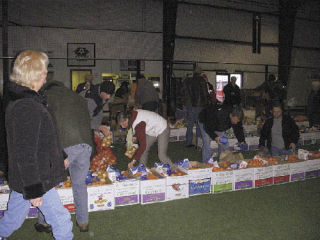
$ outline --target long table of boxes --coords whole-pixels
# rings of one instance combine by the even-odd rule
[[[301,160],[299,159],[295,162],[282,161],[274,165],[268,165],[261,167],[250,167],[241,169],[220,171],[214,172],[212,167],[199,162],[192,162],[192,164],[198,168],[187,170],[187,174],[179,176],[160,177],[152,180],[140,180],[132,179],[121,181],[109,182],[103,185],[88,186],[88,206],[89,212],[97,211],[112,210],[118,207],[136,204],[149,204],[187,198],[203,194],[215,194],[233,191],[258,188],[278,184],[289,184],[296,181],[303,181],[312,178],[320,177],[320,158],[309,160]],[[75,211],[72,192],[72,188],[57,188],[57,191],[64,206],[72,213]],[[10,191],[8,185],[2,184],[0,187],[0,216],[6,209]],[[31,208],[28,217],[36,217],[37,213],[37,208]]]

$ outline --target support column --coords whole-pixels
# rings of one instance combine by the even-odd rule
[[[175,42],[175,29],[176,25],[177,5],[177,0],[164,0],[163,3],[163,101],[167,106],[167,116],[173,116],[175,112],[175,101],[173,100],[175,95],[173,91],[175,89],[171,87],[173,83],[172,80],[172,72],[174,52]]]
[[[280,12],[279,21],[279,48],[278,63],[279,67],[278,68],[279,80],[285,88],[288,84],[290,73],[291,58],[293,41],[294,36],[295,20],[296,15],[299,4],[299,0],[279,0],[280,7],[279,12]]]

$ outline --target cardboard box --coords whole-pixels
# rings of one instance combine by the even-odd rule
[[[212,189],[212,193],[220,193],[230,191],[232,191],[234,187],[234,177],[232,169],[231,171],[212,172],[211,185]]]
[[[0,193],[10,193],[10,189],[8,185],[6,184],[1,184],[0,187]]]
[[[312,160],[309,160],[305,162],[306,169],[305,176],[306,179],[311,178],[319,177],[320,175],[320,159],[316,159]]]
[[[140,203],[143,204],[149,204],[158,202],[162,202],[166,201],[166,179],[156,172],[154,168],[150,169],[150,170],[152,174],[158,177],[158,179],[142,180],[140,180]]]
[[[190,169],[187,171],[189,178],[189,196],[191,196],[203,194],[207,194],[211,193],[211,181],[212,169],[207,167],[205,164],[199,162],[191,161],[190,162],[191,165],[200,168],[198,169]]]
[[[137,204],[139,203],[140,185],[140,181],[135,179],[129,180],[128,180],[117,182],[114,183],[114,191],[115,203],[115,207],[122,206]]]
[[[9,193],[0,193],[0,210],[5,210],[7,209],[7,205],[9,198]]]
[[[184,175],[182,176],[170,176],[166,177],[166,193],[167,201],[179,199],[189,198],[189,177],[188,175]]]
[[[234,170],[234,190],[241,190],[246,189],[253,188],[254,184],[254,168],[248,168],[246,169],[242,169]]]
[[[290,180],[291,182],[294,181],[304,180],[305,179],[305,175],[306,165],[304,161],[303,162],[299,162],[293,163],[290,164]]]
[[[254,186],[256,187],[260,187],[270,185],[274,184],[273,183],[273,168],[272,166],[268,166],[266,167],[260,167],[254,168]]]
[[[170,128],[170,132],[169,141],[179,141],[179,129],[177,128]]]
[[[105,184],[107,185],[88,186],[87,190],[88,192],[88,211],[91,212],[96,211],[111,210],[115,208],[114,193],[114,185],[112,184]]]
[[[311,132],[309,133],[302,133],[300,134],[300,138],[301,138],[304,145],[315,144],[316,142],[316,138],[317,140],[316,135],[317,137],[316,133]]]
[[[274,180],[274,184],[288,183],[290,180],[290,164],[288,163],[284,163],[286,164],[273,165],[273,172]]]
[[[164,178],[159,178],[161,179],[146,180],[140,181],[140,203],[143,204],[147,204],[166,201],[166,179]]]
[[[74,201],[73,196],[72,188],[57,188],[56,190],[62,203],[67,210],[71,213],[74,213],[75,211]]]

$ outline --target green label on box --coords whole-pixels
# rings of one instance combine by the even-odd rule
[[[226,184],[214,185],[214,192],[221,192],[228,191],[232,191],[232,183],[228,183]]]

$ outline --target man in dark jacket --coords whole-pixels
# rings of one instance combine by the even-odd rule
[[[227,138],[226,131],[232,127],[235,135],[240,144],[245,144],[245,139],[242,126],[243,112],[241,108],[237,106],[233,108],[226,106],[218,110],[215,105],[210,105],[210,106],[202,110],[199,116],[199,123],[201,135],[203,143],[202,150],[202,161],[205,162],[211,157],[210,144],[211,139],[216,141],[218,145],[218,159],[221,152],[228,149],[229,146],[228,143],[222,143],[221,137]]]
[[[196,67],[192,78],[186,78],[184,82],[183,90],[184,94],[184,104],[187,110],[187,120],[186,143],[186,147],[192,147],[193,133],[193,128],[195,122],[197,125],[197,132],[199,131],[198,120],[198,116],[202,109],[208,105],[210,96],[209,95],[206,81],[201,75],[202,71],[200,67]]]
[[[311,127],[315,125],[320,127],[320,81],[318,80],[316,80],[312,82],[312,89],[309,94],[308,97],[307,108],[309,123],[309,127]]]
[[[235,76],[233,76],[228,84],[224,87],[223,91],[225,95],[224,104],[230,106],[239,106],[241,102],[241,95],[239,86],[236,84],[236,80],[237,80]]]
[[[273,105],[273,117],[266,120],[261,131],[260,135],[259,146],[261,150],[267,145],[267,147],[271,152],[273,156],[289,154],[293,153],[296,149],[296,145],[299,139],[299,129],[294,120],[289,116],[283,114],[282,106],[280,102],[275,102]]]
[[[135,103],[139,105],[140,105],[143,110],[147,110],[155,112],[158,112],[159,108],[159,94],[151,81],[147,80],[143,74],[138,74],[137,77],[137,87],[135,93]]]
[[[95,85],[79,93],[79,94],[87,100],[88,108],[90,116],[91,122],[91,129],[98,132],[101,131],[107,136],[109,133],[108,128],[104,125],[102,125],[103,113],[103,108],[106,102],[108,101],[115,90],[115,86],[112,81],[105,81],[100,84]]]
[[[49,108],[52,111],[56,121],[59,137],[61,144],[68,156],[70,174],[74,200],[76,211],[76,217],[77,225],[80,229],[80,231],[88,231],[88,199],[87,188],[85,181],[90,165],[90,157],[93,145],[93,138],[90,126],[90,118],[86,100],[71,90],[65,87],[62,82],[52,81],[43,86],[43,90],[48,102]],[[36,230],[48,232],[49,228],[45,223],[43,217],[39,216],[39,222],[35,226]]]

